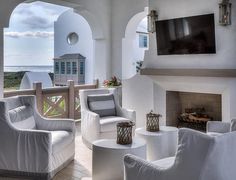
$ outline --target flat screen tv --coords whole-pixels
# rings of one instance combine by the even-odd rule
[[[162,55],[185,54],[212,54],[216,53],[215,42],[215,31],[214,14],[207,14],[205,15],[194,16],[188,17],[180,18],[165,20],[156,21],[156,29],[157,45],[157,49],[158,55]]]

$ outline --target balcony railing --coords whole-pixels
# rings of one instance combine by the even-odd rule
[[[94,89],[98,87],[98,82],[97,80],[94,84],[84,85],[74,85],[74,81],[68,81],[68,85],[67,86],[59,87],[55,87],[42,89],[42,83],[38,82],[34,84],[34,89],[28,90],[22,90],[8,91],[4,92],[4,97],[8,97],[20,95],[35,95],[36,97],[38,110],[43,116],[53,118],[64,118],[79,119],[80,117],[80,107],[79,90],[84,89]]]

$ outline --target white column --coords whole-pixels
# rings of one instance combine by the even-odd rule
[[[4,29],[2,28],[0,28],[0,98],[4,97],[3,96],[4,88]]]
[[[101,85],[105,79],[106,79],[110,78],[110,61],[109,48],[107,44],[108,44],[107,40],[102,39],[100,40],[94,40],[94,75],[95,79],[99,79],[99,84]]]

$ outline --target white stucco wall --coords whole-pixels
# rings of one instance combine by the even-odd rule
[[[125,38],[125,34],[126,28],[131,18],[140,13],[145,11],[145,7],[147,7],[148,3],[148,1],[144,0],[125,0],[127,1],[121,0],[112,0],[112,25],[111,23],[112,29],[111,33],[112,37],[112,47],[111,52],[112,52],[111,56],[112,62],[111,61],[112,74],[113,74],[121,78],[122,76],[122,68],[124,71],[125,64],[123,63],[122,65],[122,38]],[[129,43],[132,47],[132,43],[128,40],[123,40],[123,44]],[[131,63],[133,62],[127,62],[129,67],[129,63],[133,64]],[[140,20],[145,17],[143,15]],[[137,25],[134,29],[136,30]],[[140,21],[136,24],[138,25]],[[125,49],[127,49],[126,46]]]
[[[142,58],[143,61],[144,51],[145,50],[141,50],[138,46],[138,39],[136,31],[141,29],[138,28],[138,25],[139,27],[141,21],[147,16],[148,10],[146,7],[143,11],[138,13],[131,17],[131,18],[127,23],[125,26],[125,32],[124,37],[120,37],[122,38],[122,51],[120,52],[122,55],[122,63],[121,61],[122,66],[121,67],[122,79],[128,79],[132,77],[136,74],[136,67],[135,69],[136,63],[134,62],[138,61],[134,58]],[[135,54],[138,52],[140,52],[140,54]],[[118,66],[117,68],[119,69],[120,67]]]
[[[154,85],[152,81],[149,77],[145,76],[137,75],[129,79],[125,80],[122,81],[122,97],[123,107],[137,111],[136,112],[136,128],[145,126],[146,120],[146,114],[150,112],[152,110],[154,110],[154,97],[153,99],[154,91]]]
[[[160,124],[165,126],[166,122],[166,91],[194,92],[199,93],[203,93],[220,94],[222,98],[222,122],[230,122],[232,118],[236,118],[236,113],[235,109],[236,105],[236,78],[225,78],[203,77],[193,77],[153,76],[135,75],[134,77],[123,81],[123,103],[124,107],[136,110],[137,116],[136,120],[137,122],[137,126],[140,127],[145,125],[146,115],[150,109],[153,109],[155,113],[159,113],[163,116],[160,119]]]
[[[73,12],[73,10],[69,10],[61,15],[58,19],[54,24],[54,57],[58,57],[69,53],[79,53],[85,57],[86,57],[85,64],[85,83],[92,83],[94,79],[94,67],[93,46],[92,32],[88,23],[82,16],[78,14]],[[72,45],[68,44],[67,39],[68,34],[72,33],[70,32],[75,32],[79,35],[79,40],[76,44]]]
[[[150,48],[147,52],[145,56],[145,67],[160,68],[217,68],[221,69],[226,68],[236,68],[236,59],[235,61],[236,53],[235,49],[236,45],[236,6],[236,0],[231,0],[232,4],[232,25],[228,26],[223,26],[219,25],[218,21],[219,17],[219,9],[218,0],[179,0],[175,1],[171,0],[149,0],[150,9],[154,9],[158,11],[158,18],[159,20],[176,18],[180,17],[184,17],[203,14],[214,13],[215,17],[215,23],[216,45],[216,54],[189,55],[171,55],[157,56],[156,36],[154,32],[150,39]]]
[[[149,0],[149,8],[158,10],[159,20],[190,16],[211,13],[215,13],[216,52],[216,54],[182,55],[171,55],[159,56],[157,55],[156,34],[154,33],[150,35],[149,50],[145,52],[144,63],[144,67],[155,68],[217,68],[221,69],[228,68],[236,68],[236,59],[235,61],[236,53],[236,7],[235,9],[236,0],[231,0],[232,4],[232,25],[228,26],[220,26],[218,23],[219,6],[218,5],[219,1],[215,0],[207,0],[209,1],[201,0],[196,1],[194,0]],[[147,97],[147,99],[152,99],[153,103],[152,108],[158,113],[162,114],[161,123],[165,125],[166,113],[166,91],[172,91],[195,92],[221,94],[222,96],[222,121],[229,122],[232,118],[236,117],[236,113],[235,109],[236,105],[236,78],[224,78],[202,77],[182,77],[160,76],[145,76],[145,79],[138,77],[126,80],[122,87],[126,95],[123,104],[131,108],[138,109],[140,117],[144,117],[147,112],[141,108],[136,108],[141,106],[143,102],[139,102],[129,97],[134,95],[140,95],[140,89],[153,89],[153,93],[143,91],[143,96]],[[130,89],[134,83],[138,83],[140,87]],[[143,120],[138,117],[137,120],[141,122],[143,125]],[[148,81],[150,85],[146,85]]]

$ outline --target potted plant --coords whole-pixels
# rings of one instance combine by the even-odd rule
[[[107,80],[106,79],[103,83],[103,86],[107,88],[115,88],[118,94],[119,98],[120,105],[122,105],[122,89],[121,84],[122,86],[121,80],[116,77],[117,76],[112,76],[111,79]]]
[[[121,81],[115,76],[113,76],[113,78],[112,76],[110,80],[105,80],[103,83],[104,87],[116,87],[121,86]]]

